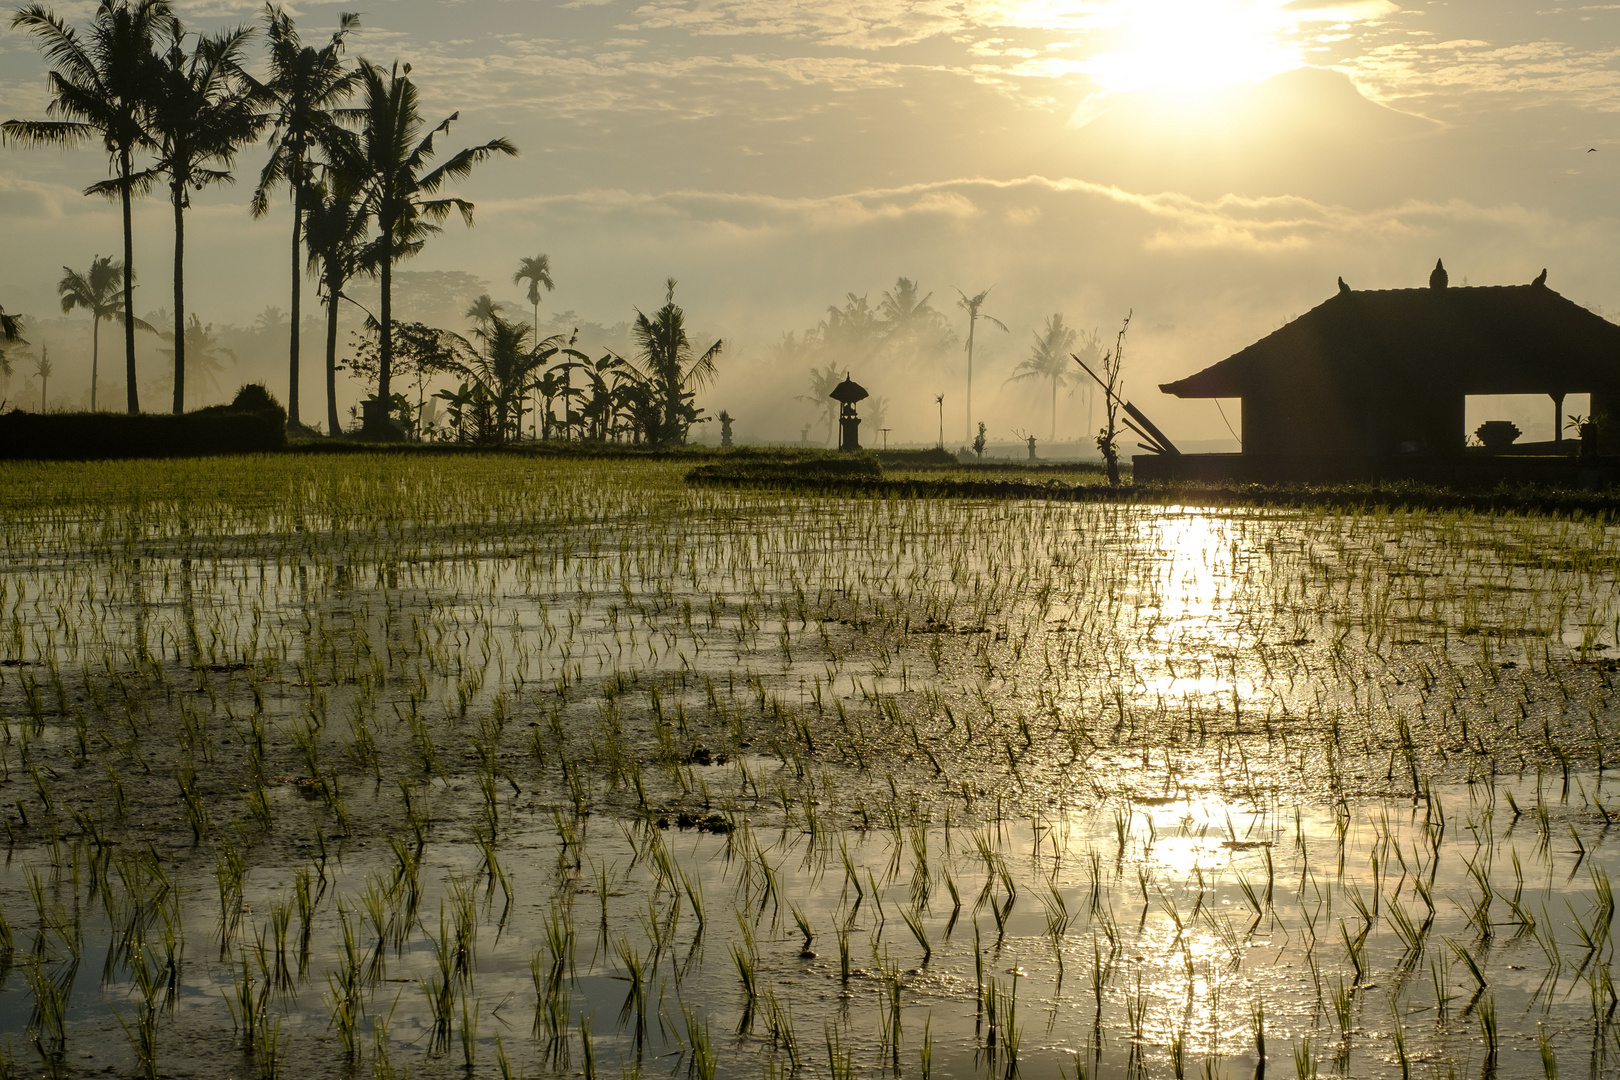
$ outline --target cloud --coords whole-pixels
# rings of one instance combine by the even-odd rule
[[[539,110],[549,117],[580,119],[608,114],[644,113],[685,120],[724,115],[740,120],[805,115],[816,110],[814,100],[787,100],[779,92],[797,89],[843,94],[903,86],[920,69],[915,65],[876,62],[859,57],[825,56],[694,55],[669,58],[646,58],[626,49],[587,57],[567,55],[544,43],[508,42],[499,51],[473,56],[437,52],[417,58],[415,75],[442,108],[499,110],[509,122],[512,109]]]
[[[491,215],[605,221],[657,220],[713,235],[785,238],[791,236],[858,231],[900,223],[956,228],[976,222],[992,232],[1004,225],[1049,227],[1063,231],[1080,219],[1106,220],[1115,237],[1130,236],[1136,250],[1161,254],[1220,251],[1259,254],[1309,250],[1353,240],[1355,245],[1404,241],[1467,226],[1531,236],[1559,228],[1548,212],[1529,210],[1518,205],[1480,206],[1461,199],[1442,202],[1410,200],[1370,210],[1359,210],[1298,196],[1197,198],[1176,192],[1138,192],[1078,179],[1031,176],[1013,180],[968,178],[808,198],[700,191],[650,193],[604,190],[488,202],[480,211]]]
[[[654,0],[637,8],[628,27],[640,31],[674,28],[698,35],[763,35],[813,39],[826,44],[864,50],[911,44],[955,32],[965,26],[961,5],[951,0],[865,0],[859,3],[834,4],[819,0]]]
[[[12,219],[33,222],[56,222],[63,219],[65,206],[78,207],[87,200],[80,192],[61,184],[23,178],[8,172],[0,172],[0,220]]]
[[[1620,49],[1585,50],[1558,41],[1533,41],[1501,45],[1478,39],[1459,39],[1440,42],[1405,42],[1380,46],[1343,66],[1360,83],[1382,99],[1441,98],[1465,107],[1477,107],[1482,103],[1463,99],[1460,94],[1511,96],[1542,102],[1558,99],[1587,108],[1620,112]]]

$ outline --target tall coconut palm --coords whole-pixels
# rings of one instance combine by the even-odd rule
[[[423,171],[435,152],[435,136],[447,132],[460,113],[453,114],[422,135],[424,124],[419,108],[417,89],[409,78],[410,66],[397,64],[387,72],[363,60],[359,66],[360,91],[365,101],[358,111],[363,125],[351,164],[363,181],[364,207],[376,225],[378,236],[369,258],[381,278],[379,400],[390,398],[393,351],[391,286],[393,262],[419,250],[423,241],[454,209],[471,227],[474,204],[457,196],[434,198],[450,180],[465,178],[477,164],[497,154],[517,156],[517,148],[503,137],[457,152],[438,168]]]
[[[315,183],[315,165],[311,156],[316,150],[332,147],[346,135],[339,125],[339,106],[352,95],[358,73],[345,69],[341,61],[346,36],[359,27],[359,15],[342,13],[338,29],[321,49],[303,44],[291,18],[281,9],[267,4],[263,17],[269,48],[270,74],[263,87],[275,104],[270,137],[270,156],[262,170],[251,206],[254,217],[264,216],[269,211],[269,192],[283,184],[290,190],[293,213],[291,247],[291,326],[289,344],[288,424],[299,425],[301,296],[300,242],[308,193]]]
[[[1006,382],[1030,379],[1049,379],[1051,383],[1051,439],[1055,440],[1057,391],[1060,385],[1080,376],[1078,370],[1069,368],[1069,354],[1073,349],[1079,334],[1074,328],[1065,325],[1062,314],[1056,313],[1047,318],[1044,329],[1036,334],[1030,355],[1015,368],[1015,373]]]
[[[27,145],[73,146],[100,137],[115,177],[87,188],[86,192],[120,199],[123,223],[123,309],[128,317],[133,315],[133,257],[132,196],[150,185],[149,178],[136,178],[134,155],[154,145],[145,124],[157,66],[154,44],[174,19],[168,0],[101,0],[83,36],[41,4],[31,4],[17,11],[11,25],[32,35],[52,66],[50,74],[52,97],[44,121],[10,120],[0,126],[4,135]],[[128,412],[139,412],[135,351],[135,320],[124,318]]]
[[[352,278],[363,271],[369,221],[354,181],[337,170],[328,170],[325,181],[306,196],[304,230],[308,245],[309,269],[317,275],[326,309],[325,368],[328,432],[334,436],[341,433],[335,387],[339,305],[344,296],[344,288]]]
[[[242,67],[246,45],[254,30],[244,25],[212,35],[199,35],[192,50],[185,47],[187,35],[177,19],[168,24],[150,116],[151,135],[159,142],[157,158],[149,174],[166,178],[174,221],[173,309],[174,361],[173,412],[184,412],[186,349],[184,286],[184,216],[193,190],[235,179],[229,170],[238,148],[256,138],[270,120],[260,109],[263,91]]]
[[[982,306],[993,286],[969,297],[958,288],[959,296],[958,306],[969,313],[969,331],[966,346],[967,362],[966,416],[965,438],[971,436],[973,423],[971,399],[972,383],[972,370],[976,323],[982,319],[988,321],[1007,333],[1006,325],[981,311]]]
[[[539,336],[538,315],[538,307],[542,297],[541,288],[553,292],[555,287],[547,254],[542,253],[530,258],[522,258],[519,269],[513,275],[513,283],[529,282],[526,297],[533,307],[534,313],[534,332],[537,341]]]
[[[672,277],[666,280],[666,303],[650,318],[638,310],[631,332],[637,346],[640,373],[656,397],[659,411],[657,430],[647,431],[648,439],[656,445],[685,442],[687,431],[698,412],[689,405],[693,394],[714,377],[717,371],[715,361],[723,349],[723,341],[717,339],[702,355],[694,355],[684,324],[684,312],[672,299],[677,280]]]
[[[111,257],[96,255],[87,272],[81,273],[64,266],[64,274],[57,287],[63,314],[82,309],[90,314],[93,320],[92,357],[91,410],[98,410],[99,326],[100,321],[117,317],[124,312],[124,300],[120,288],[123,266]],[[151,330],[150,325],[135,317],[132,321],[137,328]]]

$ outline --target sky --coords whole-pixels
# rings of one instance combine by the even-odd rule
[[[1166,397],[1156,387],[1218,361],[1335,294],[1339,276],[1354,288],[1419,287],[1442,256],[1455,284],[1522,284],[1547,267],[1549,287],[1613,319],[1620,310],[1620,4],[1340,0],[378,0],[365,6],[349,55],[410,62],[430,121],[459,112],[445,147],[509,137],[522,157],[485,164],[457,190],[476,204],[476,227],[449,226],[407,268],[473,274],[516,312],[529,311],[511,277],[521,257],[548,253],[557,283],[540,312],[610,326],[658,306],[671,276],[696,338],[726,340],[719,378],[698,399],[712,414],[727,408],[744,439],[796,441],[812,416],[805,366],[773,347],[855,294],[876,303],[903,276],[919,282],[960,338],[944,358],[850,372],[885,403],[892,442],[934,442],[942,393],[946,442],[966,441],[966,315],[954,301],[990,288],[983,310],[1007,326],[977,325],[972,408],[992,440],[1081,438],[1087,428],[1085,395],[1062,388],[1054,433],[1050,388],[1009,380],[1048,315],[1113,340],[1126,315],[1125,392],[1172,438],[1192,444],[1231,437],[1237,409]],[[28,150],[0,147],[0,307],[54,319],[60,269],[119,249],[117,207],[79,194],[108,173],[102,152]],[[283,206],[254,221],[245,208],[264,150],[243,150],[237,185],[200,194],[188,220],[187,301],[204,322],[248,324],[268,306],[289,307]],[[0,30],[0,118],[44,115],[45,64],[27,36]],[[172,239],[166,205],[149,198],[136,215],[137,310],[164,306]],[[88,335],[37,323],[58,338],[52,395],[88,392]],[[257,19],[261,7],[232,0],[180,0],[175,7],[198,30]],[[346,5],[289,6],[306,41],[324,40]],[[1551,405],[1483,402],[1474,415],[1525,415],[1551,432]],[[318,337],[306,338],[304,413],[319,413]],[[266,364],[241,370],[285,392],[286,374]],[[70,22],[87,18],[91,2],[55,5]]]

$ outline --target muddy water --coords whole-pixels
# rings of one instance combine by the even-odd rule
[[[19,1064],[139,1073],[143,1018],[162,1074],[182,1075],[401,1073],[498,1075],[665,1070],[745,1077],[776,1070],[1029,1075],[1253,1075],[1263,1040],[1268,1069],[1362,1076],[1445,1070],[1540,1076],[1543,1040],[1562,1068],[1614,1071],[1608,902],[1615,600],[1612,531],[1596,523],[1430,516],[807,499],[682,489],[673,470],[559,463],[522,475],[442,461],[366,481],[305,461],[260,503],[118,504],[13,517],[5,529],[2,804],[11,854],[0,887],[13,942],[0,1016]],[[358,514],[380,490],[411,510]]]

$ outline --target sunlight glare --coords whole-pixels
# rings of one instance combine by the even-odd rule
[[[1301,47],[1287,36],[1300,19],[1280,0],[1122,0],[1105,8],[1106,14],[1094,25],[1105,33],[1109,47],[1081,65],[1106,93],[1151,90],[1179,96],[1191,96],[1228,84],[1259,81],[1306,64]]]

